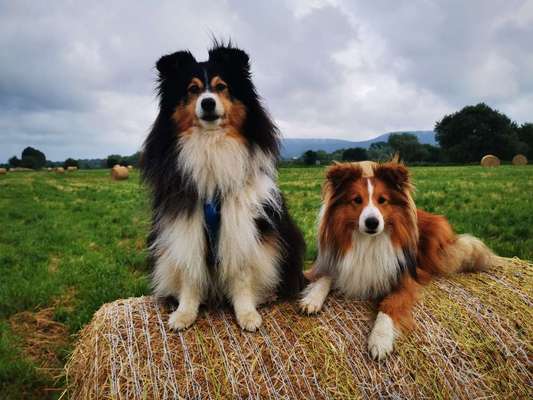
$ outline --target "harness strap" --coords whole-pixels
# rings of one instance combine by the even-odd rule
[[[204,203],[204,221],[207,232],[208,239],[211,252],[215,261],[217,258],[217,252],[221,218],[220,209],[220,201],[218,196],[216,196],[210,201]]]

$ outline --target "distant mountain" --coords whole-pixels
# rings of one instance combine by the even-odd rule
[[[282,140],[282,148],[281,155],[283,159],[289,159],[300,156],[304,152],[308,150],[319,151],[320,149],[329,153],[344,148],[351,148],[356,147],[369,148],[372,143],[384,141],[386,142],[391,134],[408,133],[416,135],[422,144],[438,145],[435,139],[435,133],[432,131],[403,131],[401,132],[391,132],[380,135],[372,139],[361,141],[353,141],[337,139],[312,139],[286,138]]]

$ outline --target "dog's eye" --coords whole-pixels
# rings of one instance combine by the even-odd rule
[[[381,196],[378,198],[378,203],[380,204],[384,204],[386,201],[385,197]]]
[[[193,94],[197,94],[200,93],[200,87],[197,85],[193,84],[194,85],[190,85],[188,88],[189,93]]]
[[[215,90],[218,92],[221,92],[224,91],[227,87],[228,86],[222,83],[220,83],[215,86]]]
[[[361,196],[358,196],[354,198],[354,202],[357,204],[361,204],[362,203],[362,199]]]

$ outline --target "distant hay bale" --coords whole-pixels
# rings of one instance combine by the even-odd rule
[[[498,157],[488,154],[490,155],[485,155],[481,160],[481,166],[486,167],[495,167],[500,166],[500,161]]]
[[[0,175],[4,175],[8,173],[7,172],[6,168],[0,168]]]
[[[518,154],[513,157],[512,162],[513,165],[527,165],[528,163],[527,157],[521,154]]]
[[[515,259],[502,261],[502,265],[485,273],[461,275],[433,282],[424,292],[421,303],[415,308],[416,330],[398,340],[394,355],[380,363],[370,360],[367,351],[367,339],[376,311],[365,302],[350,301],[334,296],[328,298],[323,313],[313,318],[298,313],[293,302],[262,307],[263,325],[257,333],[242,333],[231,310],[204,310],[190,329],[180,333],[167,330],[168,309],[150,297],[132,298],[103,305],[90,323],[80,332],[77,345],[65,368],[68,398],[131,399],[196,398],[440,398],[470,399],[475,398],[532,398],[531,345],[533,338],[533,265]]]
[[[55,172],[59,174],[63,174],[65,171],[63,167],[57,167],[55,170]]]
[[[111,176],[113,180],[123,180],[128,179],[129,173],[127,168],[119,165],[115,165],[112,169],[111,172]]]
[[[53,170],[53,168],[52,167],[48,167],[47,170],[48,172],[52,172]]]
[[[71,172],[79,170],[78,169],[78,167],[74,166],[68,166],[67,169],[67,171]]]
[[[132,165],[128,165],[127,167],[129,170],[133,170],[133,166]]]

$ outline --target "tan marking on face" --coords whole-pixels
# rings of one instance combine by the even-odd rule
[[[172,118],[176,124],[177,132],[180,135],[190,133],[190,129],[194,126],[200,126],[196,115],[195,108],[196,101],[199,96],[204,90],[204,84],[200,79],[195,77],[196,78],[192,78],[187,88],[188,93],[184,101],[177,106],[172,116]]]
[[[194,86],[197,86],[199,90],[199,92],[197,93],[191,93],[189,92],[189,95],[193,95],[197,97],[204,89],[204,84],[200,79],[195,77],[194,79],[193,77],[187,88],[188,92],[189,91],[194,88]]]

